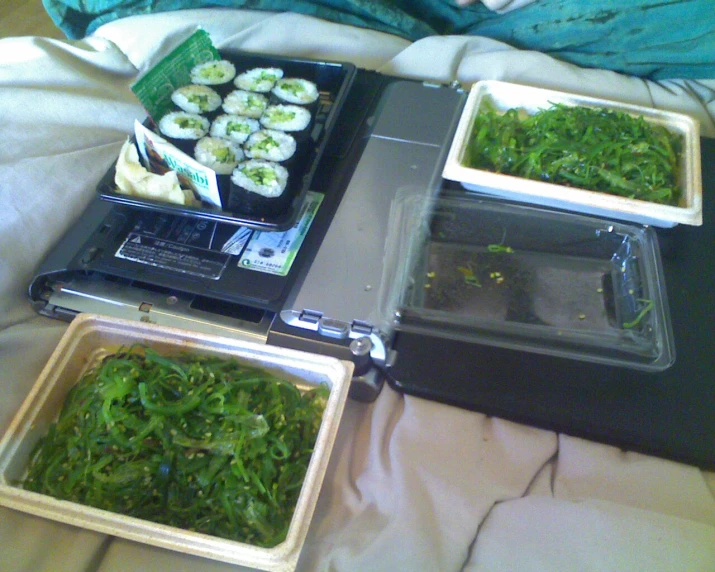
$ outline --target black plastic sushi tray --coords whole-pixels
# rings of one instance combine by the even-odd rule
[[[102,199],[136,208],[171,214],[186,216],[239,225],[264,231],[283,231],[291,227],[295,222],[313,178],[314,174],[348,91],[356,75],[356,67],[351,63],[317,61],[306,59],[293,59],[270,55],[260,55],[234,50],[221,50],[221,57],[235,64],[237,74],[258,67],[280,67],[287,76],[304,78],[317,84],[320,96],[314,111],[314,122],[308,142],[308,152],[302,153],[299,161],[294,161],[289,168],[290,182],[286,190],[291,195],[284,210],[269,216],[259,215],[245,212],[234,206],[232,211],[204,202],[194,206],[181,205],[118,192],[114,183],[116,163],[109,169],[96,188]],[[227,196],[231,176],[218,176],[221,197]],[[154,122],[148,117],[143,126],[155,130]]]

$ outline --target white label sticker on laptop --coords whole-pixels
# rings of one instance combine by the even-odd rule
[[[283,276],[287,275],[309,229],[323,198],[324,194],[308,191],[294,226],[285,232],[275,232],[255,231],[238,263],[240,267],[252,270]]]

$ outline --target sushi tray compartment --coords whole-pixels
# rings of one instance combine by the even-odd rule
[[[284,231],[294,224],[304,202],[326,144],[356,72],[353,64],[296,59],[234,51],[214,51],[211,60],[186,57],[187,46],[183,44],[135,84],[133,89],[147,109],[149,115],[143,122],[135,121],[135,136],[124,146],[117,161],[102,178],[97,189],[101,199],[136,208],[233,224],[266,231]],[[166,71],[157,70],[167,60],[172,62],[167,88]]]

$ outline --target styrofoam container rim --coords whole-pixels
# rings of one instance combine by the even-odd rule
[[[671,227],[681,223],[696,226],[702,225],[702,185],[699,128],[698,122],[688,115],[587,96],[494,80],[483,80],[472,85],[449,150],[442,174],[443,178],[461,183],[465,189],[512,200],[656,226]],[[530,112],[548,107],[553,103],[607,108],[643,116],[647,121],[664,125],[674,131],[681,133],[684,139],[683,157],[681,174],[683,197],[679,206],[665,205],[594,191],[570,187],[477,169],[463,165],[463,159],[475,117],[486,97],[504,111],[515,106]]]
[[[0,505],[46,518],[135,541],[210,559],[272,571],[287,571],[294,570],[307,535],[349,390],[354,364],[331,357],[159,325],[81,313],[70,325],[0,441]],[[113,348],[140,342],[156,349],[167,348],[241,359],[275,370],[281,370],[299,385],[302,376],[308,386],[317,385],[317,379],[330,385],[330,393],[321,425],[286,539],[276,547],[266,548],[181,529],[70,502],[25,490],[12,484],[8,472],[18,473],[18,466],[26,467],[30,447],[44,432],[39,433],[36,422],[47,424],[50,415],[55,418],[64,397],[58,398],[55,393],[66,393],[78,378],[76,372],[83,371],[89,365],[97,340]],[[63,380],[63,373],[72,369],[72,381]],[[53,412],[44,411],[54,405]]]

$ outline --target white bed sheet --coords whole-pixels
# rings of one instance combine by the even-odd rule
[[[686,466],[398,394],[386,387],[374,405],[349,402],[299,569],[306,570],[715,570],[715,475]],[[210,33],[217,46],[347,62],[393,75],[437,81],[499,79],[573,91],[690,113],[699,119],[704,135],[715,136],[715,82],[673,81],[653,83],[601,70],[586,70],[485,38],[433,37],[412,44],[400,38],[290,14],[214,9],[140,16],[108,24],[84,41],[66,42],[38,38],[0,39],[0,99],[3,103],[0,150],[0,295],[0,430],[4,431],[64,330],[65,324],[36,316],[25,293],[33,272],[45,254],[80,214],[138,118],[145,116],[128,85],[200,24]],[[5,571],[146,570],[229,571],[237,567],[121,540],[0,508],[0,569]]]

